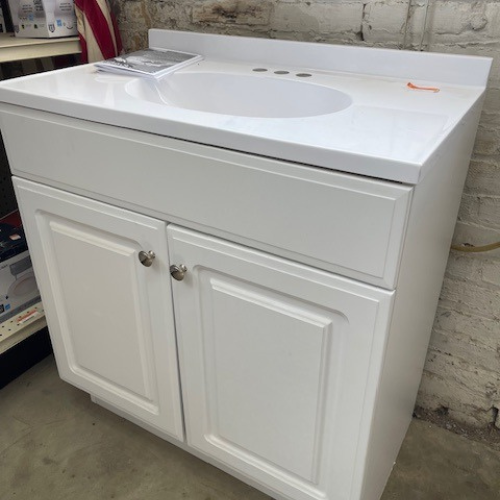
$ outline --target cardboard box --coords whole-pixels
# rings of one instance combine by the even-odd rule
[[[77,35],[77,24],[73,0],[8,0],[15,34],[18,37],[33,38],[50,38],[72,36]]]
[[[41,299],[34,275],[25,237],[22,228],[22,224],[18,210],[0,220],[0,322],[4,321]]]

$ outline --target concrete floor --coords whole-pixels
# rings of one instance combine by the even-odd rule
[[[0,500],[90,500],[99,499],[144,500],[270,500],[267,496],[180,450],[119,417],[91,403],[88,395],[59,380],[51,356],[0,391]],[[500,453],[480,444],[468,440],[425,422],[415,421],[411,427],[382,500],[500,500]]]

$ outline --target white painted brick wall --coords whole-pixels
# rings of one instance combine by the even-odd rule
[[[398,47],[402,44],[408,1],[401,0],[112,0],[127,50],[147,46],[147,28],[153,27],[229,34],[387,47]],[[467,254],[451,253],[420,392],[418,404],[428,409],[447,408],[451,416],[478,426],[494,422],[500,405],[500,250],[482,254]],[[500,0],[430,0],[429,29],[423,47],[430,51],[480,55],[494,57],[495,61],[454,239],[456,243],[466,242],[478,245],[500,240]],[[408,42],[416,49],[420,44],[424,19],[424,0],[412,0],[411,20],[408,31]]]

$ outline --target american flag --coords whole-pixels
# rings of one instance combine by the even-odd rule
[[[114,57],[118,55],[122,52],[122,47],[121,40],[116,21],[111,12],[109,4],[107,0],[74,0],[78,29],[82,51],[81,58],[83,63],[100,61]]]

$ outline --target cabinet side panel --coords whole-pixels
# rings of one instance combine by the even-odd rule
[[[369,438],[365,429],[365,439],[370,439],[365,464],[365,478],[361,495],[355,494],[352,499],[379,500],[395,461],[410,422],[421,378],[455,225],[472,149],[482,103],[478,103],[466,116],[460,125],[432,160],[437,164],[416,188],[413,200],[404,247],[392,322],[385,357],[384,368],[379,382],[378,397]],[[358,470],[359,478],[363,477],[363,470]]]

